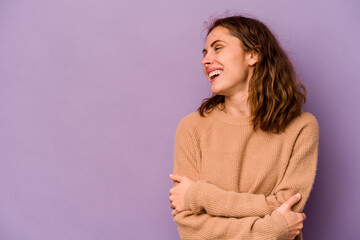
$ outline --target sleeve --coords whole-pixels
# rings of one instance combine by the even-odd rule
[[[319,129],[317,121],[314,116],[300,131],[293,146],[292,154],[286,171],[281,182],[275,188],[272,195],[267,196],[260,194],[241,193],[230,191],[226,191],[212,184],[199,180],[188,189],[185,195],[185,207],[189,210],[196,214],[204,212],[212,216],[235,217],[264,216],[270,214],[291,196],[298,192],[302,195],[301,199],[292,209],[299,212],[302,211],[309,196],[315,178],[318,154]]]
[[[206,213],[198,214],[191,211],[183,211],[175,216],[174,220],[177,225],[181,239],[262,239],[266,240],[277,239],[286,239],[288,232],[287,222],[280,212],[274,211],[271,215],[267,215],[263,218],[257,217],[235,218],[223,217],[218,217],[212,216]],[[174,174],[187,176],[195,181],[199,180],[199,169],[201,158],[200,148],[194,130],[188,122],[181,120],[176,131],[174,155]],[[174,182],[174,187],[178,184]]]
[[[273,240],[280,240],[287,239],[288,233],[288,228],[286,220],[279,211],[275,211],[270,215],[266,215],[264,218],[256,217],[234,218],[218,217],[211,216],[205,213],[199,214],[200,215],[195,214],[190,211],[183,211],[175,216],[174,220],[177,226],[181,240],[195,240],[212,239],[216,240],[223,239]]]

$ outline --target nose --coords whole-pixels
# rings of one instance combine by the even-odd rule
[[[208,54],[210,53],[206,54],[204,58],[202,59],[201,64],[205,67],[209,65],[211,65],[211,64],[213,60],[210,54]]]

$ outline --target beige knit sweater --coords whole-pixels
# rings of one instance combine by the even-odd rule
[[[216,108],[204,118],[200,116],[198,112],[193,112],[182,119],[179,123],[176,131],[174,155],[174,174],[188,177],[196,182],[185,192],[185,205],[187,209],[174,217],[181,239],[218,239],[285,239],[288,233],[286,219],[276,209],[291,196],[299,191],[303,197],[292,209],[301,213],[308,198],[313,185],[317,164],[319,131],[317,119],[311,114],[304,112],[290,123],[284,132],[278,134],[265,132],[261,130],[254,131],[248,117],[233,117]],[[300,234],[297,239],[302,239]]]

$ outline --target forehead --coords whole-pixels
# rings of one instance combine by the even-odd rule
[[[229,30],[226,28],[219,26],[217,26],[210,32],[206,39],[205,46],[207,48],[215,41],[220,40],[229,43],[233,42],[237,40],[239,41],[240,40],[233,36],[232,36]]]

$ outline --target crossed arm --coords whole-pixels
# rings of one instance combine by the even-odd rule
[[[210,232],[215,233],[214,238],[219,238],[219,234],[231,238],[240,237],[262,239],[270,239],[270,236],[278,236],[273,239],[277,239],[282,235],[286,235],[287,224],[283,216],[279,215],[275,210],[291,196],[297,192],[301,193],[302,199],[294,206],[293,210],[298,212],[302,210],[311,190],[315,175],[317,158],[318,128],[316,121],[312,124],[304,127],[297,138],[287,170],[280,184],[274,189],[273,194],[267,196],[260,194],[241,193],[224,190],[212,184],[207,183],[199,179],[197,160],[200,156],[196,151],[188,151],[196,146],[196,140],[192,133],[180,123],[177,130],[175,142],[174,174],[188,177],[194,181],[187,190],[185,194],[184,203],[185,211],[177,214],[174,219],[178,226],[180,235],[190,233],[191,239],[202,236],[206,233],[208,238]],[[174,187],[178,184],[174,182]]]

